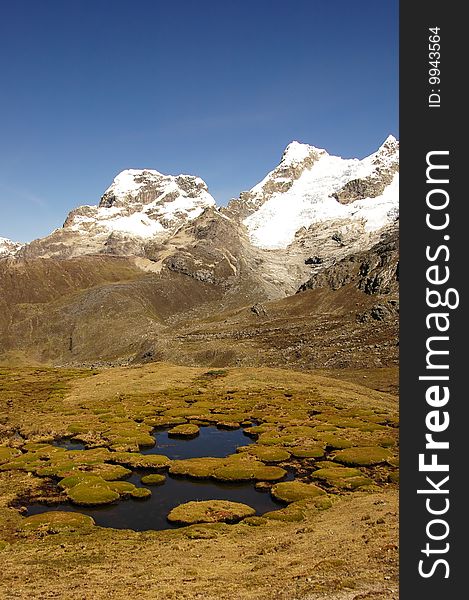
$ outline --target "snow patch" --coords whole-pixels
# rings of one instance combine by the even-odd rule
[[[144,181],[137,182],[136,178],[147,174],[158,179],[164,177],[162,174],[154,170],[144,170],[128,169],[119,173],[114,179],[110,187],[106,191],[105,193],[110,192],[120,196],[135,195],[144,185]]]
[[[116,217],[115,219],[103,220],[101,224],[111,232],[118,232],[125,233],[144,238],[151,237],[158,233],[164,232],[164,228],[158,221],[150,219],[145,213],[137,212],[127,216]]]
[[[207,208],[216,206],[215,201],[208,191],[206,184],[201,178],[188,175],[171,176],[162,174],[155,170],[128,169],[118,174],[104,194],[99,206],[84,206],[77,210],[78,214],[71,214],[65,227],[81,233],[92,231],[108,234],[115,231],[143,238],[149,238],[169,230],[197,217]],[[107,205],[110,198],[112,202],[111,206]]]
[[[289,164],[302,162],[310,156],[312,152],[326,153],[325,149],[319,149],[313,146],[295,141],[292,141],[286,148],[284,152],[282,157],[281,164]]]
[[[274,193],[252,214],[243,221],[248,230],[251,241],[255,246],[267,249],[276,249],[285,248],[294,241],[296,232],[300,229],[321,222],[338,219],[351,219],[364,221],[365,231],[377,230],[395,219],[398,212],[398,173],[394,175],[392,183],[386,187],[382,195],[374,198],[367,198],[347,204],[341,204],[332,195],[350,181],[367,177],[375,173],[377,163],[382,168],[388,168],[397,162],[397,140],[390,135],[376,153],[362,160],[354,159],[345,159],[328,155],[324,150],[310,169],[305,169],[298,179],[294,181],[288,191]],[[264,186],[270,178],[274,178],[275,170],[250,191],[256,196],[261,194]],[[299,157],[305,156],[305,145],[293,142],[292,155]],[[251,201],[255,203],[255,196]]]
[[[15,242],[7,238],[0,236],[0,257],[13,256],[25,245],[18,242]]]

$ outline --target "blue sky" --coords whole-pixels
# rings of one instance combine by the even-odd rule
[[[81,204],[95,204],[118,172],[126,168],[153,168],[168,174],[188,173],[202,176],[219,205],[252,186],[277,164],[285,146],[294,139],[324,148],[337,155],[362,157],[374,151],[390,133],[398,135],[398,2],[369,0],[222,0],[4,0],[0,24],[0,235],[26,242],[61,226],[69,210]]]

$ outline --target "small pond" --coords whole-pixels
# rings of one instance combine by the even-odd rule
[[[256,490],[253,483],[221,483],[209,480],[198,480],[168,476],[164,485],[154,486],[148,486],[152,492],[152,496],[145,500],[124,499],[114,504],[101,507],[85,508],[72,505],[68,503],[62,503],[51,506],[40,504],[33,504],[28,507],[28,516],[53,510],[73,511],[82,513],[93,517],[97,525],[122,529],[130,529],[141,531],[152,529],[157,530],[173,528],[177,526],[168,522],[166,516],[175,507],[184,502],[216,499],[227,500],[244,503],[254,508],[259,515],[283,507],[274,500],[269,492],[263,492]],[[127,480],[141,488],[140,477],[149,471],[139,469]],[[292,475],[288,474],[286,479],[293,479]]]
[[[163,454],[172,460],[181,459],[203,457],[224,457],[234,453],[238,447],[249,445],[255,441],[245,434],[243,429],[228,430],[220,429],[215,426],[205,426],[200,428],[198,436],[193,438],[185,438],[169,437],[167,430],[162,429],[154,431],[153,435],[156,440],[156,445],[151,448],[143,449],[141,454]]]
[[[165,484],[157,486],[143,486],[140,482],[141,476],[150,473],[152,469],[135,469],[133,474],[126,480],[140,487],[150,487],[153,496],[145,500],[123,499],[113,504],[100,507],[85,508],[66,503],[61,503],[53,505],[33,504],[28,507],[28,516],[55,510],[79,512],[91,516],[99,526],[140,531],[152,529],[156,530],[173,528],[178,526],[168,522],[166,516],[175,507],[185,502],[218,499],[244,503],[255,509],[258,515],[281,508],[283,506],[274,500],[269,492],[255,490],[254,482],[235,482],[228,483],[177,477],[167,474]],[[154,447],[142,450],[142,454],[163,454],[172,459],[182,459],[208,456],[217,457],[224,457],[235,452],[238,447],[253,443],[252,439],[243,433],[243,429],[225,430],[212,426],[201,427],[198,437],[188,439],[169,437],[166,430],[155,430],[156,443]],[[65,439],[55,444],[72,450],[84,449],[84,445],[69,439]],[[291,480],[295,477],[290,471],[284,479]]]
[[[167,429],[157,429],[152,434],[156,442],[154,447],[141,449],[141,453],[145,455],[154,454],[162,454],[173,460],[211,456],[212,457],[224,457],[234,453],[238,447],[254,443],[253,439],[245,434],[242,428],[232,430],[220,429],[215,426],[202,426],[195,438],[169,437]],[[57,441],[53,445],[70,450],[82,450],[86,448],[84,443],[68,438]]]

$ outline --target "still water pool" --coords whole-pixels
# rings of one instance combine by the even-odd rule
[[[154,447],[142,450],[142,454],[163,454],[172,460],[201,457],[224,457],[235,452],[238,447],[251,444],[254,440],[246,435],[243,429],[227,430],[219,429],[214,426],[205,426],[200,428],[198,437],[186,439],[181,438],[169,437],[167,430],[156,430],[153,434],[156,440],[156,444]]]
[[[79,507],[66,502],[53,505],[35,504],[28,506],[28,516],[55,510],[79,512],[93,517],[97,525],[122,529],[132,529],[137,531],[166,529],[177,527],[167,521],[166,516],[175,507],[185,502],[207,500],[227,500],[244,503],[255,509],[258,515],[283,507],[271,497],[270,493],[256,490],[253,482],[224,483],[208,480],[197,480],[167,475],[165,484],[157,486],[141,486],[141,476],[150,473],[151,469],[136,469],[127,480],[139,487],[150,487],[153,496],[145,500],[123,499],[113,504],[100,507]],[[182,459],[206,456],[223,457],[235,452],[237,447],[250,444],[254,441],[244,434],[242,429],[232,430],[220,430],[213,426],[201,427],[199,436],[191,439],[185,439],[169,437],[166,431],[155,431],[156,445],[152,448],[143,450],[142,454],[163,454],[172,459]],[[84,445],[64,439],[60,445],[69,449],[82,449]],[[286,480],[293,480],[293,473],[288,473]]]

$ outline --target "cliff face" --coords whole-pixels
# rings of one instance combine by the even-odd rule
[[[399,244],[397,227],[393,227],[383,233],[378,243],[368,250],[353,254],[326,268],[320,268],[300,287],[299,291],[318,288],[328,287],[334,291],[352,282],[360,290],[369,295],[394,295],[398,293],[399,275]]]

